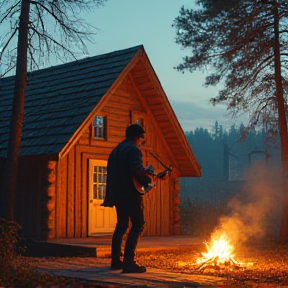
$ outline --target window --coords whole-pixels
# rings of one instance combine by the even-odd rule
[[[101,139],[105,138],[104,137],[104,117],[97,115],[96,116],[94,119],[93,123],[94,137],[94,138]]]
[[[93,199],[102,200],[104,199],[106,190],[106,184],[107,170],[106,166],[94,166],[93,169],[93,176],[92,180],[93,190]]]

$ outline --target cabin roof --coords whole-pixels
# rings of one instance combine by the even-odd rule
[[[136,56],[145,54],[144,47],[141,45],[126,49],[83,59],[60,65],[28,73],[27,77],[28,79],[25,95],[24,116],[21,140],[20,156],[35,155],[58,155],[69,142],[75,133],[81,126],[107,92],[127,67]],[[9,132],[9,125],[12,109],[15,76],[0,78],[0,157],[6,157]],[[175,135],[181,145],[183,152],[180,158],[185,161],[185,166],[190,168],[180,176],[200,176],[200,168],[186,140],[183,132],[155,73],[152,66],[150,68],[162,93],[161,93],[165,103],[166,111],[168,106],[168,113],[167,117],[172,119]],[[151,64],[146,55],[146,61],[150,67]],[[169,140],[170,135],[165,141]],[[153,114],[153,108],[151,110]]]

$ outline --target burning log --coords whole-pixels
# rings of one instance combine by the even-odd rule
[[[219,256],[215,256],[215,257],[208,259],[201,264],[199,264],[201,265],[194,270],[201,270],[208,267],[208,268],[213,267],[211,268],[222,267],[227,267],[228,265],[230,268],[232,264],[234,267],[235,268],[241,268],[241,265],[237,263],[237,261],[232,257],[228,260],[230,261],[220,262],[219,260]]]
[[[207,249],[207,253],[202,252],[202,257],[196,260],[199,266],[194,270],[202,270],[206,268],[220,269],[223,268],[238,269],[243,268],[243,263],[238,263],[234,258],[234,247],[230,242],[225,234],[222,234],[219,239],[213,238],[211,246],[207,242],[203,242],[205,243]]]

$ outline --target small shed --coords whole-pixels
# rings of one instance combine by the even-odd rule
[[[166,166],[173,165],[173,174],[164,181],[159,181],[155,190],[144,196],[145,214],[147,224],[146,235],[173,235],[181,233],[179,210],[180,199],[179,194],[180,188],[179,177],[200,177],[200,168],[187,141],[180,125],[142,45],[135,47],[68,63],[28,73],[28,84],[25,90],[25,108],[20,151],[16,204],[16,219],[23,228],[23,236],[32,239],[43,239],[85,237],[93,235],[111,234],[114,230],[116,220],[115,209],[100,206],[105,195],[106,167],[108,157],[112,149],[124,139],[126,127],[132,123],[139,123],[146,131],[146,142],[141,148],[145,167],[152,164],[158,173],[164,169],[150,153],[157,155]],[[14,76],[0,79],[0,168],[3,172],[7,152],[9,124],[11,114],[14,86]]]

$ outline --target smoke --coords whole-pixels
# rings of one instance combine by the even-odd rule
[[[219,238],[220,234],[224,234],[235,243],[243,243],[249,240],[259,240],[277,235],[277,225],[279,218],[281,207],[281,173],[279,168],[268,168],[262,161],[254,164],[251,168],[247,170],[245,177],[245,184],[241,195],[236,195],[228,204],[230,214],[221,218],[219,222],[219,225],[212,234],[212,238]]]

